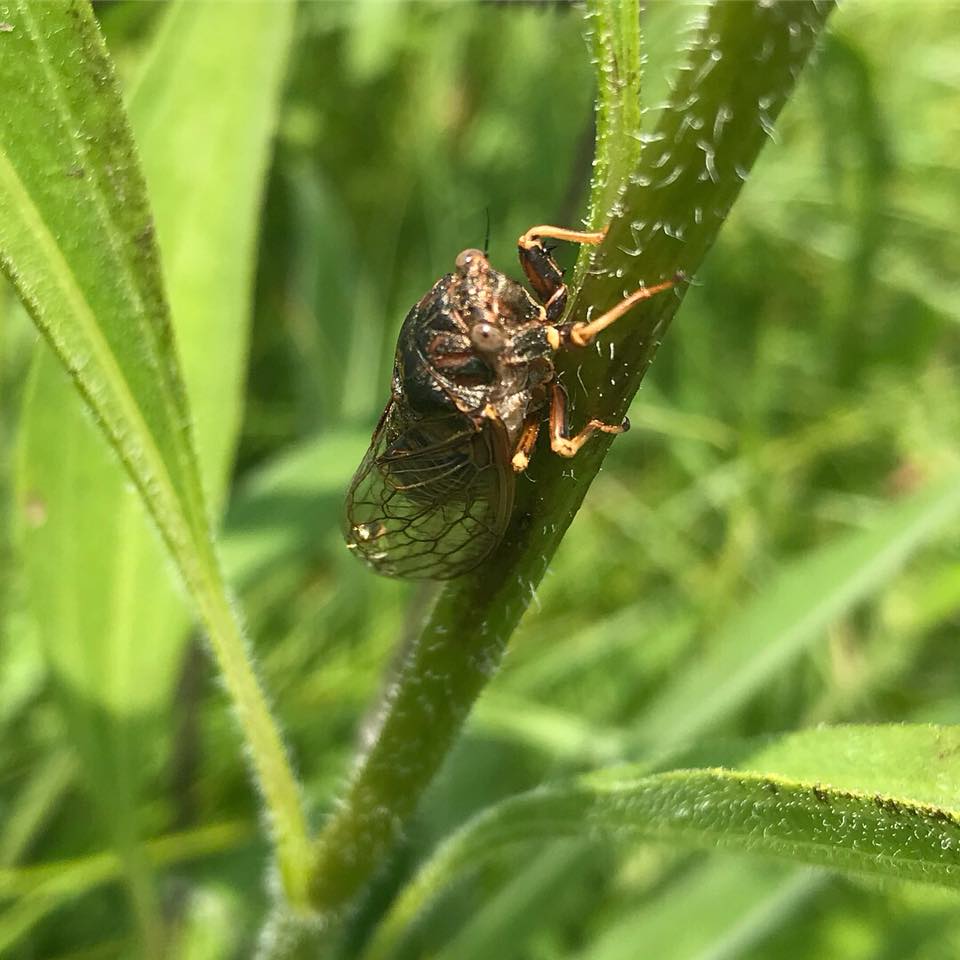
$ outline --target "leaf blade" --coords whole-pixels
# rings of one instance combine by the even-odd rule
[[[439,848],[392,907],[369,948],[364,960],[379,960],[390,955],[405,930],[443,887],[464,873],[470,872],[497,851],[521,842],[583,836],[626,842],[664,841],[693,847],[763,853],[794,862],[960,888],[960,780],[953,757],[960,746],[960,728],[928,725],[885,725],[806,730],[746,754],[736,768],[679,770],[648,776],[642,768],[624,767],[601,771],[515,797],[487,809],[458,831]],[[914,755],[918,761],[905,773],[901,758]]]
[[[246,651],[239,615],[228,597],[213,542],[184,385],[164,296],[157,249],[144,184],[110,60],[88,4],[76,1],[63,5],[17,0],[0,11],[12,28],[0,35],[0,83],[27,93],[0,121],[0,259],[41,332],[46,336],[127,470],[168,547],[204,623],[238,712],[269,811],[288,895],[301,901],[307,833],[297,784],[284,745]],[[285,3],[271,9],[280,22],[290,24],[291,6]],[[30,490],[22,512],[42,521],[42,509],[30,512]]]
[[[153,510],[157,523],[172,544],[181,545],[204,532],[205,520],[198,470],[191,446],[185,396],[177,365],[153,236],[152,218],[108,58],[93,21],[82,6],[31,5],[20,0],[8,16],[17,28],[3,37],[0,78],[6,88],[29,90],[18,110],[4,111],[0,132],[0,261],[36,322],[86,398]],[[61,77],[54,65],[70,64]],[[131,322],[138,336],[130,337]]]

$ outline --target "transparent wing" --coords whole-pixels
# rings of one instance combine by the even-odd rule
[[[412,579],[440,580],[454,578],[477,566],[501,540],[512,507],[514,478],[510,465],[505,432],[500,423],[487,420],[478,431],[465,416],[453,414],[427,419],[408,415],[392,400],[375,431],[370,447],[353,480],[347,496],[344,534],[348,547],[381,574]]]

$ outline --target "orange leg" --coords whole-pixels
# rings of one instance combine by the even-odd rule
[[[531,453],[536,442],[540,426],[539,418],[531,418],[524,426],[517,444],[511,463],[513,470],[518,473],[523,472],[528,466]]]
[[[579,231],[548,225],[539,225],[529,229],[519,238],[518,245],[522,248],[527,249],[540,244],[541,239],[552,239],[583,244],[594,245],[601,243],[607,232],[607,227],[600,231]]]
[[[629,311],[635,304],[674,287],[679,277],[650,287],[642,287],[637,290],[601,316],[588,323],[575,323],[569,329],[569,342],[575,346],[582,347],[589,345],[601,331],[607,328]]]
[[[531,228],[518,239],[518,251],[521,264],[528,279],[544,306],[547,321],[553,323],[560,319],[564,311],[567,299],[567,288],[563,281],[563,273],[542,241],[546,238],[591,245],[599,244],[606,235],[606,230],[591,232],[578,231],[547,225],[540,225]]]
[[[568,458],[575,456],[582,446],[596,433],[618,434],[626,432],[629,428],[629,421],[625,418],[620,425],[608,424],[593,418],[579,433],[571,437],[566,412],[567,398],[566,393],[558,383],[552,383],[551,388],[550,433],[551,448],[556,454]]]

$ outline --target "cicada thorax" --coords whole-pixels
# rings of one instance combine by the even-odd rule
[[[412,412],[426,415],[442,410],[457,411],[473,421],[478,430],[491,420],[498,420],[510,444],[514,443],[530,410],[543,403],[543,385],[553,377],[552,349],[544,332],[543,311],[519,284],[489,267],[485,257],[479,254],[456,272],[442,278],[408,315],[400,334],[394,380],[394,398],[404,400]]]

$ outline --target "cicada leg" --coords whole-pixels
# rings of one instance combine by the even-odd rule
[[[605,238],[606,230],[591,232],[578,231],[547,225],[539,225],[528,230],[518,239],[518,250],[520,262],[528,279],[544,306],[548,323],[555,323],[563,314],[567,300],[567,290],[561,270],[543,242],[544,238],[591,245],[599,244]]]
[[[577,322],[568,328],[564,326],[560,333],[565,333],[569,343],[578,347],[588,346],[601,331],[607,328],[631,309],[637,303],[673,288],[677,282],[684,278],[679,273],[674,279],[651,286],[639,288],[601,316],[587,323]]]
[[[550,431],[551,448],[556,454],[568,458],[575,456],[581,448],[595,433],[620,434],[630,429],[629,420],[625,418],[620,425],[608,424],[596,419],[590,420],[586,426],[575,435],[571,437],[567,415],[567,396],[561,385],[555,382],[551,386]]]
[[[517,473],[522,473],[527,467],[539,433],[540,425],[539,415],[535,413],[525,422],[511,461],[512,469]]]

